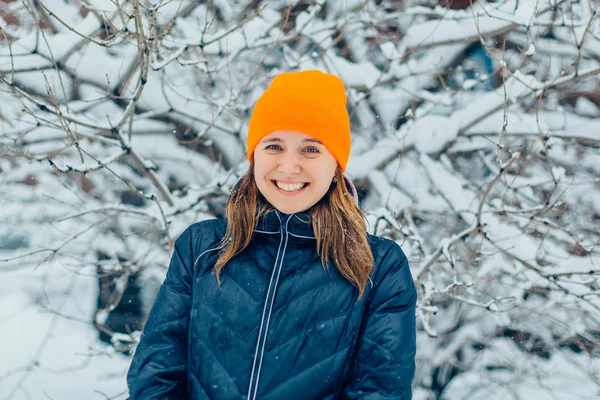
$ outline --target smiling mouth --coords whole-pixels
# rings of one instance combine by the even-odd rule
[[[310,185],[310,183],[282,183],[275,180],[270,181],[280,190],[288,193],[299,192],[306,188],[306,187]]]

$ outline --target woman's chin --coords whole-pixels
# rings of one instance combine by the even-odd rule
[[[294,201],[290,199],[274,199],[271,202],[270,199],[267,199],[272,206],[279,211],[284,214],[292,214],[302,212],[307,210],[314,205],[309,202],[305,201]]]

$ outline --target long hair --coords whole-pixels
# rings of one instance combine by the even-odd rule
[[[339,168],[336,172],[337,182],[332,183],[328,191],[321,200],[314,205],[310,211],[318,252],[324,267],[332,263],[345,278],[359,289],[359,299],[363,296],[374,262],[373,256],[367,240],[367,230],[365,216],[354,200],[346,185],[342,172]],[[250,169],[241,177],[239,184],[231,193],[226,212],[228,221],[226,232],[222,240],[223,248],[214,268],[217,279],[220,284],[220,273],[223,267],[235,256],[244,250],[250,243],[255,229],[261,216],[274,208],[261,195],[254,179],[254,161],[251,161]]]

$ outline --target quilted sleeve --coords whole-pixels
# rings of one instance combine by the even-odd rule
[[[373,288],[368,299],[355,355],[352,361],[351,374],[344,390],[344,398],[349,399],[374,400],[393,399],[408,400],[412,398],[412,391],[411,387],[415,369],[416,333],[416,319],[415,315],[416,291],[406,257],[398,245],[394,243],[376,270],[376,277]]]
[[[159,291],[146,323],[126,378],[131,400],[176,399],[180,400],[187,398],[187,354],[188,330],[191,301],[191,293],[193,258],[191,235],[189,227],[176,241],[174,250],[167,273],[166,278]]]

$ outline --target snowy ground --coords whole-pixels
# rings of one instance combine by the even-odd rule
[[[130,360],[97,339],[98,333],[90,324],[94,312],[98,289],[94,271],[80,271],[79,275],[67,271],[60,265],[47,264],[33,271],[29,268],[10,272],[2,272],[0,285],[0,360],[0,398],[13,400],[46,399],[124,399],[126,394],[125,376]]]

